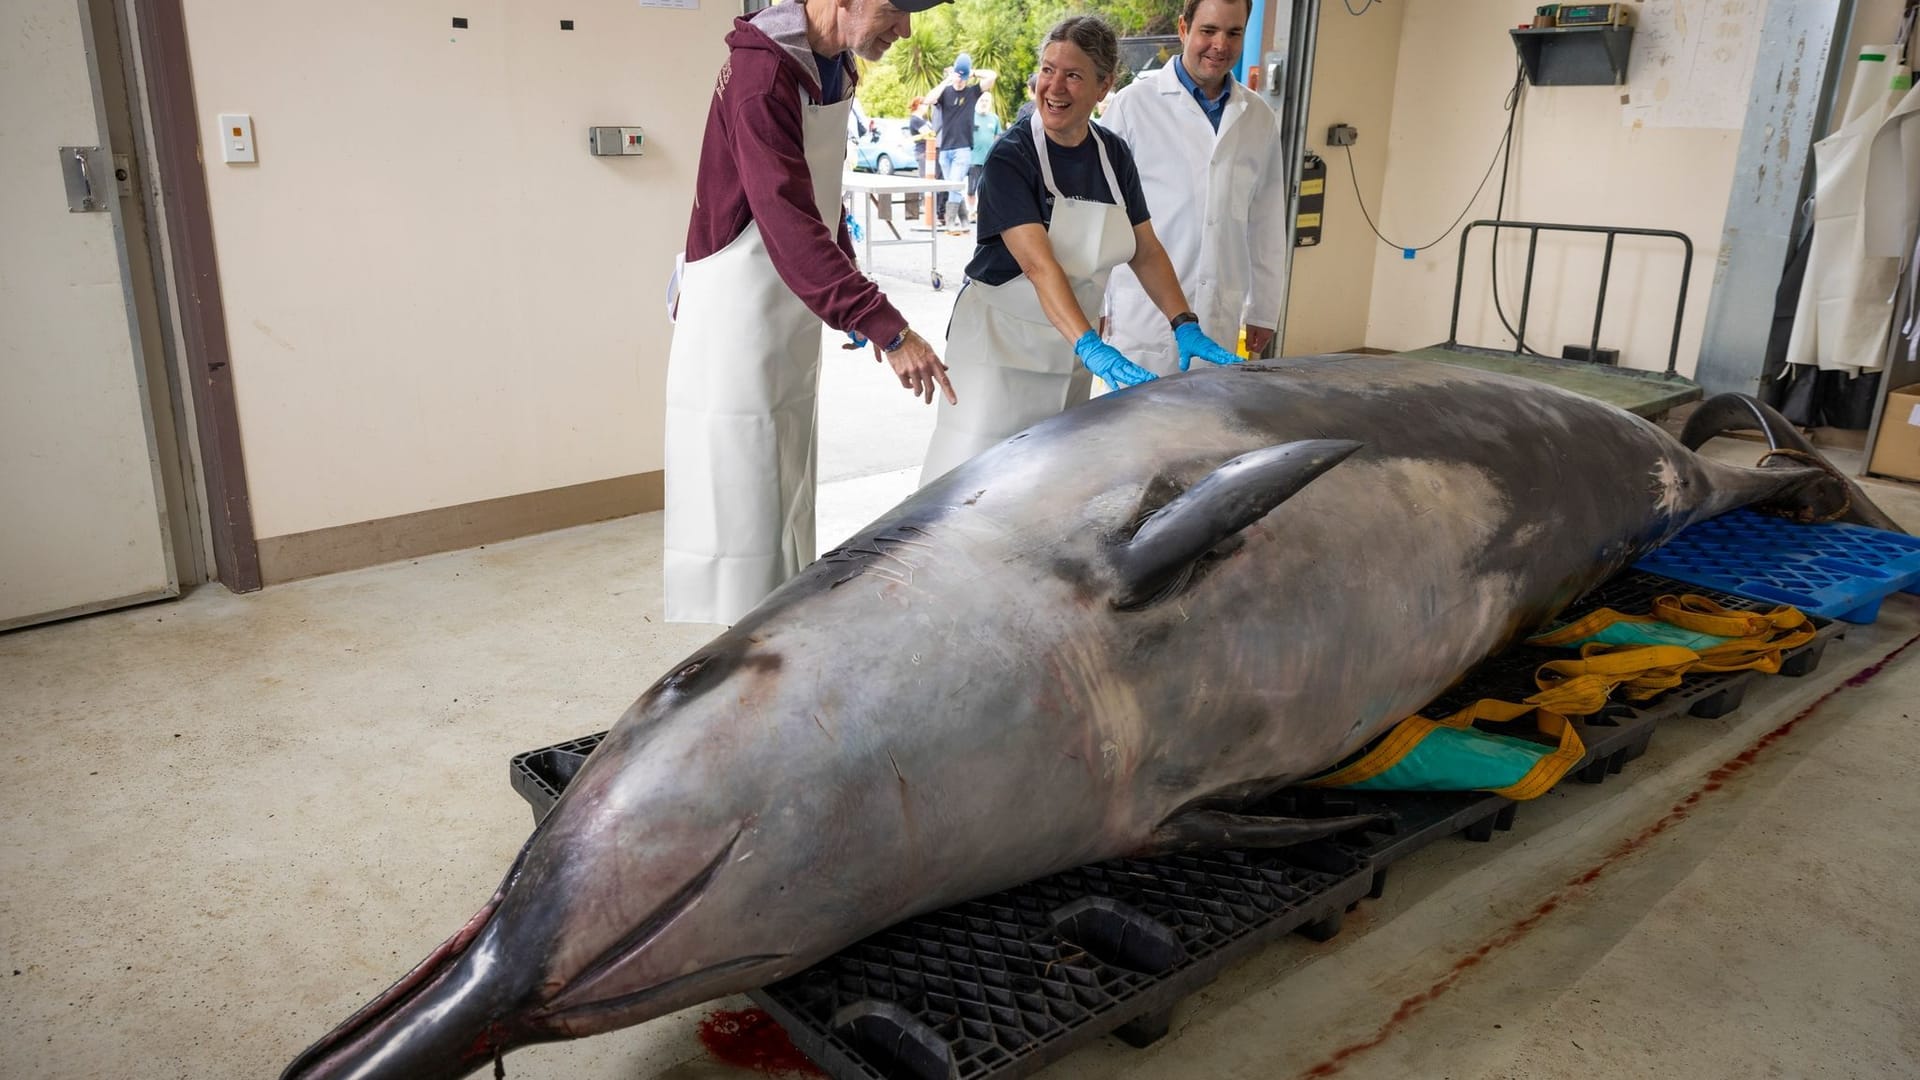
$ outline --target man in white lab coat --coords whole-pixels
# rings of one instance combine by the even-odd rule
[[[1207,336],[1230,347],[1244,326],[1249,355],[1259,356],[1272,340],[1286,282],[1287,169],[1272,108],[1233,79],[1250,11],[1249,0],[1187,0],[1178,25],[1182,54],[1118,92],[1099,123],[1131,144],[1153,222]],[[1164,376],[1181,370],[1172,329],[1131,272],[1124,265],[1113,271],[1107,295],[1108,341],[1138,364]]]

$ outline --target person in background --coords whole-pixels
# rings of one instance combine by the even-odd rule
[[[914,146],[919,175],[930,179],[936,176],[934,144],[937,135],[930,118],[930,109],[924,96],[916,96],[911,100],[909,108],[908,133]],[[922,197],[918,193],[908,196],[908,216],[921,216]],[[933,198],[927,198],[924,221],[930,227],[933,223]]]
[[[1037,76],[1037,105],[1030,122],[998,139],[988,157],[980,189],[978,242],[949,326],[948,360],[970,393],[965,403],[937,406],[936,428],[920,476],[922,486],[986,448],[1089,397],[1093,375],[1118,388],[1154,379],[1091,328],[1113,266],[1129,265],[1180,334],[1183,348],[1214,363],[1233,363],[1235,356],[1203,335],[1188,308],[1177,276],[1153,230],[1133,155],[1122,140],[1090,123],[1092,107],[1112,87],[1118,63],[1118,44],[1111,26],[1095,15],[1063,18],[1043,39]]]
[[[983,93],[976,106],[973,141],[967,191],[969,212],[977,219],[977,204],[979,183],[984,172],[985,162],[993,145],[1004,129],[999,117],[993,110],[993,99],[990,93]],[[984,88],[990,85],[984,71],[980,82]]]
[[[868,337],[902,386],[930,402],[937,387],[954,400],[944,364],[857,265],[840,210],[848,115],[857,74],[854,57],[877,61],[894,41],[910,34],[910,15],[943,0],[792,0],[735,20],[716,85],[701,149],[684,266],[670,308],[677,319],[665,381],[665,617],[674,621],[733,623],[814,557],[816,406],[824,323]]]
[[[997,71],[982,68],[976,69],[975,76],[981,88],[980,100],[976,105],[976,114],[991,111],[997,116],[998,104],[994,92],[997,82]],[[981,159],[980,155],[975,155],[974,163],[979,164]]]
[[[942,178],[966,180],[971,166],[976,105],[982,94],[981,86],[972,79],[972,60],[966,52],[957,55],[946,81],[932,99],[939,131],[938,144],[939,171]],[[962,190],[947,192],[944,207],[944,224],[951,233],[962,233],[968,217],[966,192]]]
[[[1248,355],[1259,357],[1271,346],[1287,280],[1287,167],[1271,107],[1233,80],[1249,15],[1249,0],[1187,0],[1177,26],[1183,48],[1172,61],[1116,93],[1101,123],[1127,140],[1140,163],[1141,182],[1159,234],[1207,334],[1221,341],[1235,341],[1244,325]],[[1108,340],[1144,367],[1163,375],[1185,369],[1188,363],[1139,278],[1123,267],[1111,277],[1106,303]]]
[[[1011,128],[1016,129],[1020,128],[1027,123],[1033,112],[1035,104],[1035,88],[1037,80],[1037,74],[1030,74],[1026,83],[1026,98],[1017,109]]]

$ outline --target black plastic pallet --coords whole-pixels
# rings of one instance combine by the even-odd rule
[[[605,738],[605,731],[517,755],[511,759],[510,785],[531,807],[536,825],[543,819],[557,801],[561,792],[577,773],[593,750]]]
[[[1275,935],[1297,930],[1322,940],[1337,933],[1346,910],[1368,892],[1369,869],[1330,847],[1307,853],[1239,852],[1113,861],[1084,867],[919,917],[861,941],[801,974],[750,995],[780,1022],[802,1051],[837,1077],[938,1079],[1023,1075],[1108,1032],[1143,1047],[1164,1034],[1176,1004]]]
[[[1389,866],[1414,851],[1456,832],[1481,842],[1512,826],[1518,807],[1511,800],[1485,792],[1371,792],[1291,788],[1250,811],[1304,817],[1377,814],[1374,825],[1285,851],[1215,851],[1145,859],[1121,859],[1079,868],[909,920],[860,941],[806,971],[749,995],[779,1021],[799,1048],[837,1080],[1005,1080],[1026,1075],[1108,1032],[1142,1047],[1164,1034],[1177,1004],[1242,957],[1289,932],[1324,941],[1339,931],[1344,913],[1364,897],[1382,895]],[[1573,775],[1597,784],[1645,751],[1659,723],[1682,715],[1721,716],[1737,707],[1756,672],[1693,677],[1648,703],[1615,704],[1579,723],[1588,753]],[[1483,696],[1517,700],[1534,692],[1533,671],[1566,651],[1519,646],[1479,666],[1423,712],[1438,717]],[[512,761],[512,784],[541,819],[602,737],[593,735],[518,755]],[[1602,606],[1642,612],[1661,594],[1691,592],[1743,610],[1761,603],[1630,570],[1583,597],[1565,616],[1570,619]],[[1810,673],[1843,625],[1816,619],[1816,639],[1790,653],[1782,674]]]

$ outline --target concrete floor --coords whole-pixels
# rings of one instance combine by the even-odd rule
[[[876,361],[871,349],[842,349],[846,336],[829,334],[821,397],[819,479],[823,484],[902,471],[908,472],[905,490],[911,490],[933,429],[934,407],[920,403],[901,388],[888,369]],[[943,354],[949,316],[973,248],[971,236],[946,236],[938,236],[938,264],[945,286],[937,291],[929,287],[929,247],[918,243],[874,248],[874,278],[911,325]],[[900,223],[903,238],[925,241],[926,230]],[[876,235],[881,240],[892,240],[884,225],[876,221]]]
[[[643,687],[709,637],[712,628],[660,622],[660,515],[652,514],[236,596],[210,586],[176,601],[0,636],[0,706],[10,745],[1,779],[0,1078],[267,1077],[437,945],[488,897],[532,824],[507,779],[510,755],[605,728]],[[1919,644],[1855,687],[1844,685],[1920,635],[1920,599],[1902,596],[1830,649],[1815,676],[1762,680],[1734,716],[1663,727],[1647,756],[1601,787],[1570,783],[1523,809],[1515,830],[1488,844],[1440,842],[1396,867],[1385,899],[1365,902],[1333,943],[1285,940],[1235,968],[1179,1010],[1172,1036],[1144,1052],[1107,1039],[1050,1068],[1045,1077],[1292,1077],[1336,1061],[1349,1077],[1908,1077],[1920,1075],[1920,888],[1920,745],[1909,734],[1920,697]],[[845,536],[910,490],[931,414],[860,362],[830,367],[824,428],[864,423],[865,439],[825,445],[822,540]],[[590,1080],[716,1080],[745,1074],[709,1059],[694,1031],[711,1009],[745,1007],[739,998],[576,1043],[528,1048],[507,1059],[509,1076]],[[1681,818],[1669,815],[1712,771],[1811,706],[1802,723]],[[1881,505],[1920,531],[1920,488],[1876,484]],[[1751,461],[1752,449],[1721,439],[1715,454]]]

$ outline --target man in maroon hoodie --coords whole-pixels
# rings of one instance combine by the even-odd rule
[[[910,14],[947,0],[789,0],[736,21],[716,84],[701,153],[667,377],[665,569],[666,617],[674,621],[732,623],[814,558],[815,459],[822,324],[866,336],[905,388],[931,404],[937,387],[951,404],[957,400],[938,355],[855,264],[840,205],[847,114],[857,76],[854,56],[878,61],[894,41],[910,34]]]

